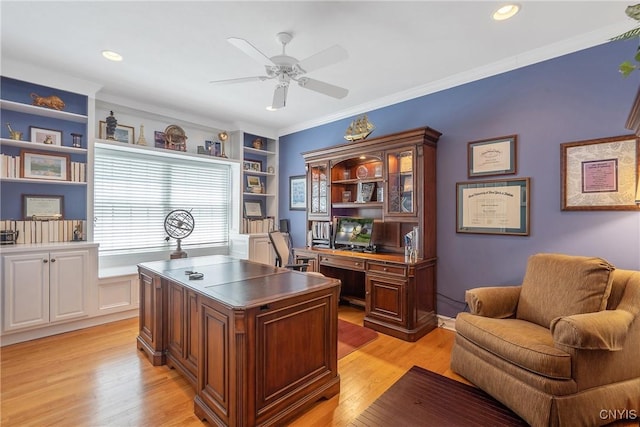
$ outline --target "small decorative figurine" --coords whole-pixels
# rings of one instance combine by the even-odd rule
[[[6,123],[7,126],[9,131],[10,139],[17,140],[21,140],[22,138],[22,132],[16,131],[14,131],[11,127],[10,123]]]
[[[34,93],[29,94],[33,100],[32,104],[35,106],[45,107],[57,110],[62,110],[65,108],[65,104],[58,96],[52,95],[48,97],[42,97]]]
[[[139,138],[137,142],[137,145],[141,145],[146,146],[147,144],[146,137],[145,139],[144,132],[144,126],[142,123],[140,126],[140,134]]]
[[[81,148],[81,142],[82,134],[75,133],[71,133],[72,139],[72,146],[76,148]]]
[[[253,148],[258,149],[262,149],[263,147],[263,143],[262,139],[258,138],[257,138],[252,142]]]
[[[114,116],[114,115],[113,111],[110,111],[110,115],[106,118],[106,139],[109,140],[115,140],[115,130],[117,126],[117,120]]]
[[[226,131],[225,131],[218,133],[218,138],[220,139],[221,145],[221,152],[220,157],[225,158],[227,158],[227,155],[225,153],[225,144],[228,139],[228,135]]]

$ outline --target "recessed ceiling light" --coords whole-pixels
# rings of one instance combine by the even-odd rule
[[[107,59],[113,61],[118,62],[123,60],[122,56],[116,52],[108,50],[103,50],[102,52],[102,56]]]
[[[515,15],[519,12],[520,6],[516,4],[508,4],[501,7],[495,11],[493,15],[493,19],[499,21],[509,19]]]

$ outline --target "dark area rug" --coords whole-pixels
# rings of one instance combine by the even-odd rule
[[[368,328],[361,326],[339,319],[338,320],[338,359],[340,359],[373,340],[377,338],[378,333]]]
[[[386,391],[353,422],[351,426],[421,426],[454,427],[485,426],[489,427],[508,426],[528,426],[524,421],[503,405],[481,390],[413,365],[410,370]]]

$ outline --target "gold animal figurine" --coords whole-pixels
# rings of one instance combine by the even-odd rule
[[[33,100],[33,105],[38,106],[49,108],[57,110],[63,110],[65,107],[65,103],[57,96],[53,95],[46,97],[42,97],[34,93],[31,93],[31,97]]]

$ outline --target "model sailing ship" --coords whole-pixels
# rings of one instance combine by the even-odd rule
[[[375,129],[374,125],[370,122],[369,122],[366,114],[351,122],[346,131],[344,137],[347,140],[352,142],[362,140],[369,136],[371,132]]]

